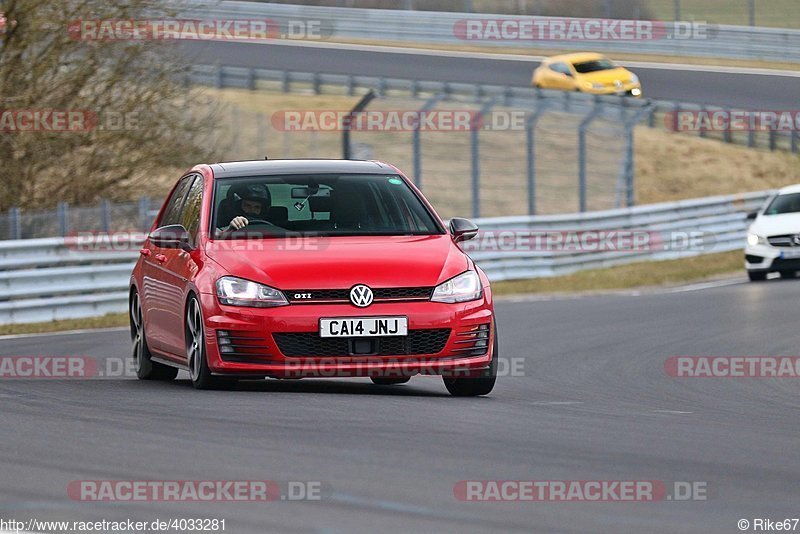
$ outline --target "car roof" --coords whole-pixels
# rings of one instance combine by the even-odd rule
[[[778,192],[779,195],[786,194],[800,193],[800,184],[796,184],[794,185],[788,186],[781,188]]]
[[[364,174],[387,173],[396,174],[396,169],[390,165],[377,161],[322,159],[290,159],[278,160],[260,160],[223,162],[210,164],[215,178],[227,178],[266,175],[308,174]]]
[[[553,56],[546,59],[547,63],[561,61],[571,63],[577,63],[606,58],[602,54],[596,53],[587,53],[582,52],[578,53],[573,53]]]

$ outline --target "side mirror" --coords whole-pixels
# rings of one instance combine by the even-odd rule
[[[450,220],[449,228],[453,238],[456,243],[469,240],[473,238],[477,235],[479,229],[476,224],[469,220],[461,218],[454,218]]]
[[[180,249],[186,251],[192,250],[189,233],[184,226],[178,224],[160,227],[151,232],[149,236],[150,241],[157,247],[169,249]]]
[[[752,212],[747,213],[746,218],[746,220],[751,220],[751,221],[756,219],[759,213],[759,211],[757,210]]]

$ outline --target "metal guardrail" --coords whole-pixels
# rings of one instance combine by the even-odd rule
[[[493,281],[502,280],[554,276],[582,270],[642,261],[651,261],[733,250],[743,247],[746,228],[745,213],[762,205],[771,192],[759,192],[739,195],[707,198],[580,214],[482,219],[477,221],[484,232],[512,232],[516,240],[526,231],[549,232],[572,231],[633,230],[671,236],[676,232],[699,232],[706,238],[702,247],[651,247],[645,250],[627,251],[594,250],[560,252],[512,246],[512,250],[487,250],[481,237],[465,244],[465,248]],[[126,248],[116,241],[113,250],[106,249],[101,236],[97,247],[88,241],[64,238],[0,241],[0,324],[39,322],[101,315],[126,310],[128,280],[141,243],[133,242]]]
[[[580,44],[580,49],[605,52],[624,52],[684,56],[768,60],[787,62],[800,62],[800,30],[743,26],[715,25],[709,26],[703,38],[697,36],[688,39],[666,38],[675,35],[675,22],[660,22],[657,38],[632,40],[612,39],[583,39],[579,41],[549,40],[462,40],[455,29],[459,21],[511,19],[517,21],[528,21],[532,24],[553,18],[522,16],[472,14],[444,12],[309,6],[225,0],[209,7],[207,1],[194,0],[185,15],[197,18],[216,19],[242,18],[271,19],[279,23],[291,21],[319,21],[325,37],[353,39],[439,44],[462,44],[527,48],[562,49],[569,44]],[[567,21],[586,19],[563,19]]]
[[[651,127],[680,132],[682,128],[678,122],[681,112],[691,116],[721,112],[728,116],[733,110],[716,106],[661,100],[624,98],[620,97],[502,85],[418,80],[372,76],[335,74],[213,65],[193,65],[190,72],[190,81],[197,84],[223,88],[240,88],[254,90],[275,90],[285,92],[310,90],[315,94],[344,92],[350,96],[374,89],[380,96],[420,99],[440,95],[441,100],[477,104],[493,101],[499,106],[585,115],[599,108],[606,119],[627,122],[635,117],[636,123],[643,121]],[[785,130],[780,129],[737,131],[713,131],[694,128],[685,133],[754,148],[800,152],[800,133],[797,129]]]

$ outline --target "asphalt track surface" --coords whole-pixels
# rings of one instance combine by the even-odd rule
[[[800,382],[796,379],[671,378],[664,373],[663,362],[671,355],[797,355],[800,344],[797,323],[800,281],[775,281],[759,284],[744,283],[700,290],[497,303],[501,356],[523,359],[524,376],[502,376],[491,397],[467,399],[450,398],[438,377],[417,377],[404,386],[382,387],[361,379],[250,382],[231,391],[194,391],[183,372],[175,383],[149,383],[130,378],[98,380],[0,380],[0,518],[69,520],[160,519],[200,516],[227,520],[226,533],[295,532],[598,532],[732,533],[741,518],[792,518],[800,516],[800,439]],[[318,501],[255,503],[91,503],[69,500],[66,489],[70,480],[291,480],[323,482],[324,498]],[[699,481],[707,483],[707,500],[686,502],[460,502],[453,496],[454,483],[464,480],[628,480]],[[129,344],[125,330],[0,339],[0,355],[87,355],[102,359],[127,356]]]
[[[381,76],[425,80],[501,84],[516,86],[529,86],[532,71],[540,64],[537,60],[523,61],[507,59],[458,57],[407,52],[403,53],[332,47],[324,44],[318,47],[287,43],[188,42],[183,44],[188,55],[194,62],[207,64],[218,63],[223,65],[331,73]],[[632,68],[640,78],[648,98],[705,104],[748,110],[797,110],[800,93],[800,76],[732,72],[725,68],[720,72],[709,72],[702,68],[661,66],[641,67]]]

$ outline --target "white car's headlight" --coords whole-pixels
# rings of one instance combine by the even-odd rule
[[[751,246],[755,246],[761,244],[767,244],[766,238],[755,233],[749,232],[747,236],[747,243]]]
[[[638,76],[632,73],[630,77],[630,83],[639,83],[639,79]]]
[[[434,290],[431,300],[435,302],[454,303],[470,301],[479,299],[482,295],[482,289],[480,279],[476,272],[471,270],[463,273],[448,280],[437,286]]]
[[[289,304],[282,292],[274,288],[247,280],[230,276],[226,276],[217,280],[216,285],[216,292],[220,303],[228,305],[254,307],[271,307],[287,305]]]

